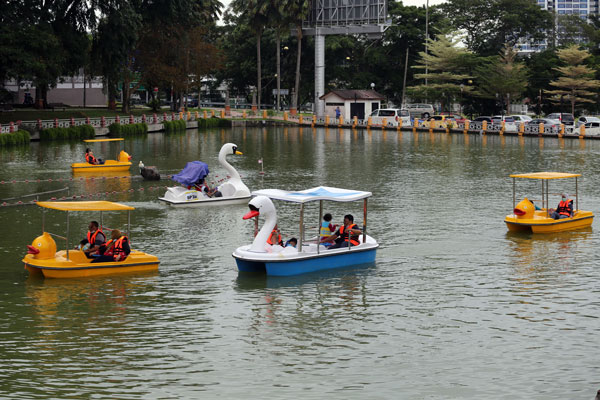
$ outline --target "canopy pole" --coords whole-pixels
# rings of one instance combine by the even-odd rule
[[[100,228],[104,227],[103,226],[103,213],[104,212],[100,211],[100,220],[101,218],[100,224]]]
[[[547,206],[546,208],[547,214],[546,216],[548,219],[549,215],[549,181],[547,181],[545,187],[546,185],[546,202]]]
[[[317,254],[320,254],[320,246],[321,238],[320,233],[323,215],[323,202],[321,199],[319,202],[319,221],[318,225],[317,242]]]
[[[365,198],[364,200],[363,211],[364,215],[363,224],[363,244],[367,243],[366,242],[367,228],[367,202],[368,198]]]
[[[67,260],[69,260],[69,213],[67,210],[66,214],[67,218],[66,223],[67,223],[66,232],[66,250]]]
[[[42,235],[45,231],[45,208],[42,208]]]
[[[516,178],[513,178],[513,214],[514,216],[514,211],[516,207]]]
[[[298,246],[298,252],[302,252],[302,244],[304,240],[304,203],[300,203],[300,238]]]
[[[130,245],[131,245],[130,228],[130,210],[128,210],[128,218],[127,233],[127,237]]]
[[[575,177],[576,187],[576,210],[579,210],[578,201],[578,179],[579,178]]]
[[[543,208],[547,209],[545,200],[544,195],[544,180],[541,180],[541,186],[542,190],[541,194],[542,200],[542,208]]]

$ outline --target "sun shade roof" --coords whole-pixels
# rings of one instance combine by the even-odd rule
[[[276,189],[265,189],[251,192],[255,196],[262,195],[274,199],[293,202],[302,203],[313,201],[326,200],[340,202],[347,202],[354,201],[370,197],[373,193],[369,192],[359,191],[321,186],[300,191],[287,191]]]
[[[123,138],[111,138],[109,139],[92,139],[84,140],[84,142],[88,143],[99,142],[103,142],[118,141],[122,141],[125,139]]]
[[[566,173],[554,172],[535,172],[537,173],[514,174],[509,176],[512,178],[542,179],[545,180],[555,179],[572,178],[581,176],[581,174]]]
[[[37,202],[37,205],[43,207],[63,211],[124,211],[133,210],[136,208],[122,204],[106,201],[78,201],[74,202]]]

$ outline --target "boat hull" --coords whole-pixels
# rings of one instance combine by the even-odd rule
[[[157,270],[160,262],[156,256],[151,255],[138,251],[132,251],[125,261],[121,262],[91,263],[81,251],[75,250],[69,250],[69,259],[66,258],[66,251],[63,250],[56,253],[55,258],[36,260],[33,255],[29,254],[24,257],[23,260],[25,267],[31,274],[41,274],[46,278],[74,278],[91,277],[107,275],[147,272]]]
[[[238,195],[217,197],[209,197],[201,192],[195,190],[187,189],[183,187],[175,187],[171,188],[168,188],[164,196],[158,199],[172,206],[179,207],[200,207],[210,205],[244,204],[245,204],[252,198],[248,191],[242,195]]]
[[[373,263],[376,256],[377,244],[369,244],[365,246],[360,245],[350,249],[346,248],[330,250],[322,250],[319,254],[313,253],[309,254],[303,253],[296,253],[295,255],[277,254],[268,253],[262,258],[259,254],[251,255],[241,247],[232,254],[235,259],[239,271],[243,272],[264,273],[269,276],[290,276],[325,270],[352,266]]]
[[[516,232],[549,233],[554,233],[582,229],[591,226],[594,216],[591,211],[578,211],[576,216],[569,218],[556,220],[537,213],[534,218],[524,219],[520,219],[513,215],[509,215],[505,218],[505,222],[509,231]]]
[[[93,173],[114,172],[118,172],[129,171],[132,164],[131,162],[121,162],[113,160],[107,160],[105,164],[99,165],[95,165],[87,163],[73,163],[71,166],[73,173]]]

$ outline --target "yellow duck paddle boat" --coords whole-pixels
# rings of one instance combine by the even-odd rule
[[[537,173],[515,174],[509,176],[513,179],[513,215],[506,215],[505,222],[510,231],[527,231],[535,233],[551,233],[581,229],[591,226],[594,217],[593,212],[579,209],[578,183],[577,179],[581,174],[550,172],[535,172]],[[559,219],[553,219],[552,214],[553,210],[549,208],[549,193],[548,188],[550,180],[562,179],[575,178],[575,207],[572,207],[572,200],[567,200],[571,205],[573,212],[571,216]],[[533,202],[526,197],[516,205],[516,179],[534,179],[541,180],[542,208],[537,210]]]
[[[131,156],[123,150],[121,150],[117,160],[107,160],[102,164],[91,164],[87,162],[73,163],[71,166],[73,173],[89,173],[118,172],[129,171],[132,164],[131,161]],[[109,139],[96,139],[84,140],[85,143],[112,142],[113,141],[123,141],[123,138],[113,138]]]
[[[44,231],[44,211],[42,219],[42,235],[34,239],[31,245],[28,245],[28,253],[23,259],[25,267],[31,274],[41,274],[47,278],[75,278],[127,273],[154,271],[158,269],[159,259],[155,256],[138,251],[132,249],[129,255],[122,261],[92,263],[92,259],[88,258],[83,251],[75,249],[69,249],[69,212],[76,211],[88,211],[100,212],[102,222],[102,212],[109,211],[128,211],[128,218],[127,237],[129,237],[129,231],[130,211],[135,208],[122,204],[105,201],[84,201],[82,202],[38,202],[37,205],[47,209],[65,211],[67,216],[66,237],[61,236]],[[66,241],[66,250],[57,251],[57,246],[52,236],[57,237]]]

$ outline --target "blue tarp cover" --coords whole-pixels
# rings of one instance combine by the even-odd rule
[[[205,178],[209,174],[209,170],[207,164],[203,162],[199,161],[193,161],[187,163],[185,167],[181,172],[177,174],[172,176],[173,180],[187,186],[191,186],[198,181]]]

